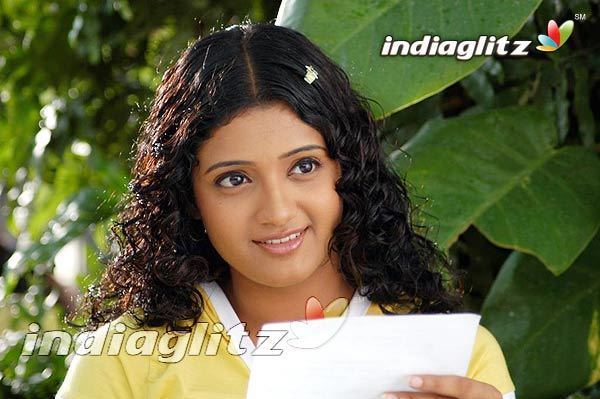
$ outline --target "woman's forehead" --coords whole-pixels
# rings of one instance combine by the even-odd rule
[[[225,157],[238,157],[247,156],[277,158],[281,155],[298,147],[310,144],[318,144],[325,146],[323,137],[316,129],[302,121],[289,107],[277,103],[269,105],[254,107],[244,111],[234,118],[227,124],[218,128],[212,133],[210,138],[204,141],[198,153],[200,159],[215,159]]]

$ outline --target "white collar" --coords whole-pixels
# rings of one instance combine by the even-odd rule
[[[248,348],[241,356],[248,368],[251,369],[252,357],[252,353],[255,349],[255,345],[248,335],[243,335],[241,329],[237,328],[233,329],[231,328],[241,323],[239,318],[221,287],[215,281],[199,283],[206,293],[215,310],[220,321],[228,332],[234,342],[240,342],[243,347]],[[348,306],[342,315],[355,316],[362,316],[366,314],[371,302],[368,298],[359,294],[359,290],[357,288]]]

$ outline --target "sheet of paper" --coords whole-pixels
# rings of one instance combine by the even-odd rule
[[[293,398],[298,399],[374,399],[386,391],[415,391],[408,386],[408,376],[415,374],[448,374],[465,376],[468,367],[480,318],[480,315],[463,313],[450,315],[395,315],[328,318],[316,320],[265,324],[262,329],[270,338],[262,338],[253,355],[247,399]],[[275,346],[272,341],[284,336]]]

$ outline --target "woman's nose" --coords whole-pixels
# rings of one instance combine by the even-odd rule
[[[259,210],[257,214],[259,223],[264,224],[269,224],[279,226],[290,227],[289,222],[295,218],[297,211],[295,195],[293,190],[280,185],[279,187],[266,187],[261,196],[259,206]]]

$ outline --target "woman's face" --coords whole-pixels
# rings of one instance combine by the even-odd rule
[[[199,165],[194,169],[193,183],[196,205],[212,244],[237,275],[263,285],[274,287],[286,287],[301,283],[313,274],[317,268],[328,263],[327,245],[334,229],[341,220],[343,202],[335,190],[335,182],[341,175],[339,164],[328,156],[325,143],[320,133],[297,117],[291,109],[279,102],[265,106],[251,108],[215,131],[211,138],[203,143],[197,154]],[[265,245],[259,243],[271,237],[291,237],[288,242]],[[299,237],[289,236],[289,231],[302,233]]]

